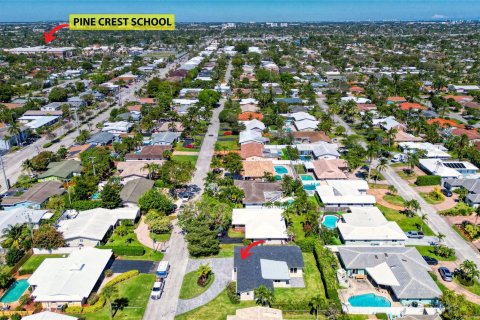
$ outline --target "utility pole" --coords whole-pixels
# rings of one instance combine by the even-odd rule
[[[10,189],[10,184],[9,180],[8,180],[6,175],[5,168],[3,160],[3,158],[0,154],[0,165],[2,169],[3,176],[5,183],[6,188],[7,190]]]
[[[76,117],[75,121],[78,134],[80,135],[80,131],[79,124],[78,115],[77,108],[74,108],[75,114],[75,119]]]
[[[96,176],[95,165],[94,161],[95,157],[89,157],[91,160],[92,165],[93,169],[93,173],[95,177]]]

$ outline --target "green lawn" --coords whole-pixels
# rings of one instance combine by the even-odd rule
[[[114,232],[108,241],[105,245],[108,246],[142,246],[145,250],[145,254],[142,256],[122,256],[122,258],[136,260],[149,260],[158,261],[162,260],[163,256],[162,252],[154,251],[153,249],[143,246],[138,240],[134,232],[134,226],[129,227],[129,231],[127,235],[121,236]]]
[[[174,155],[173,154],[172,159],[179,161],[188,161],[196,165],[197,159],[198,159],[198,155]],[[191,148],[190,151],[192,151]]]
[[[198,152],[200,150],[200,146],[196,146],[195,148],[189,148],[183,147],[183,142],[180,142],[180,141],[176,143],[175,148],[174,146],[175,151],[181,151]]]
[[[215,151],[222,151],[239,150],[240,148],[238,144],[238,140],[237,139],[233,139],[231,140],[217,140],[216,144],[215,145]]]
[[[399,195],[393,195],[387,194],[383,196],[383,199],[388,202],[394,205],[403,206],[405,205],[405,200]]]
[[[197,284],[198,277],[197,270],[185,274],[183,279],[179,299],[191,299],[198,296],[206,291],[211,285],[214,281],[215,275],[211,274],[205,286],[203,288]]]
[[[297,304],[301,301],[304,301],[307,305],[312,297],[319,294],[323,296],[325,292],[321,278],[321,275],[317,267],[313,253],[303,253],[304,263],[304,271],[303,275],[305,284],[305,288],[275,288],[274,292],[275,298],[275,302],[273,307],[277,306],[281,308],[282,305]]]
[[[383,213],[387,220],[397,222],[397,223],[403,231],[419,230],[418,226],[420,226],[423,231],[425,235],[429,236],[434,235],[433,231],[431,230],[429,226],[424,223],[419,216],[407,217],[407,215],[403,214],[396,210],[384,207],[384,206],[377,204],[377,206]]]
[[[410,174],[410,175],[406,173],[402,170],[398,171],[396,171],[397,175],[403,179],[408,180],[412,180],[416,179],[417,175],[414,173]]]
[[[244,232],[236,231],[231,228],[228,231],[228,236],[231,238],[243,238],[245,237],[245,233]]]
[[[471,292],[474,294],[479,295],[480,297],[480,284],[478,281],[474,281],[474,284],[471,286],[466,286],[460,283],[460,282],[456,276],[454,276],[454,282],[458,284],[458,285]]]
[[[422,256],[428,256],[436,259],[440,261],[454,261],[456,260],[456,256],[454,256],[447,258],[442,257],[437,255],[433,253],[433,247],[431,246],[415,246],[415,247],[419,252]]]
[[[156,242],[165,242],[169,240],[171,236],[171,233],[166,233],[160,234],[152,233],[151,231],[150,236],[151,238],[156,240]]]
[[[292,225],[293,229],[294,237],[296,241],[301,240],[305,238],[305,234],[303,228],[304,217],[300,215],[296,215],[292,217]]]
[[[234,246],[241,246],[241,244],[220,244],[220,250],[218,254],[216,255],[206,257],[202,257],[198,258],[199,259],[210,258],[222,258],[233,257],[234,255]],[[192,259],[197,259],[197,258],[193,257],[189,257]]]
[[[23,265],[20,269],[21,270],[28,270],[32,273],[36,270],[45,259],[50,258],[60,258],[68,256],[67,254],[47,254],[43,255],[34,255],[29,258]]]
[[[143,316],[150,294],[151,289],[155,280],[155,275],[151,274],[139,274],[139,275],[120,283],[115,286],[118,288],[118,298],[124,298],[128,299],[128,306],[122,310],[119,310],[115,315],[114,319],[131,320],[141,320]],[[79,317],[80,317],[86,320],[110,320],[109,307],[107,304],[99,312],[80,315],[73,315]]]
[[[379,184],[369,183],[369,188],[372,189],[388,189],[389,185],[383,184]]]
[[[419,192],[419,193],[426,202],[433,205],[438,204],[444,202],[445,199],[444,198],[439,200],[432,197],[431,197],[430,193],[426,192]]]
[[[234,315],[236,310],[242,308],[251,307],[255,306],[255,301],[243,301],[238,304],[232,304],[228,298],[226,290],[224,290],[214,299],[208,303],[196,309],[190,311],[181,315],[175,317],[176,320],[206,319],[213,320],[217,320],[226,319],[227,315]]]

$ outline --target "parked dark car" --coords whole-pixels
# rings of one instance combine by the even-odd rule
[[[444,267],[440,267],[438,270],[439,273],[443,280],[447,282],[451,282],[453,281],[453,277],[452,274],[448,268]]]
[[[466,124],[465,129],[470,130],[474,130],[475,128],[475,127],[471,125],[467,125]]]
[[[434,258],[427,256],[423,256],[423,258],[428,265],[438,265],[438,260]]]
[[[406,233],[407,237],[409,238],[420,239],[424,238],[424,236],[423,232],[417,231],[409,231],[407,232]]]
[[[450,190],[446,189],[442,189],[441,192],[447,197],[452,197],[453,194]]]

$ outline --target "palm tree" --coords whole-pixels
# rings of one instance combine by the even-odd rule
[[[393,185],[389,185],[388,190],[391,195],[396,195],[398,191],[396,187]]]
[[[104,287],[101,294],[109,304],[110,318],[111,319],[113,318],[113,314],[112,301],[114,297],[118,294],[118,290],[115,286],[111,285],[108,285]]]
[[[477,268],[477,266],[473,261],[469,260],[465,260],[460,266],[459,268],[462,272],[462,276],[467,282],[471,282],[475,280],[475,279],[479,277],[480,273]]]
[[[146,170],[148,173],[148,178],[152,178],[156,177],[157,174],[160,168],[160,165],[157,163],[146,163],[142,169],[142,170]]]
[[[476,215],[475,221],[475,225],[477,225],[477,221],[480,214],[480,206],[478,207],[477,208],[475,212],[475,217]]]
[[[420,209],[420,205],[418,201],[414,199],[406,201],[405,202],[405,209],[407,210],[407,214],[410,218],[411,217]]]
[[[389,147],[392,145],[395,139],[396,135],[398,132],[398,130],[397,129],[392,127],[386,133],[386,137],[388,141]]]
[[[379,162],[379,163],[376,168],[377,172],[377,174],[375,176],[375,184],[376,184],[379,174],[386,171],[388,167],[388,160],[385,158],[381,158]]]
[[[446,235],[442,233],[438,233],[437,236],[438,242],[442,242],[443,240],[446,236]]]
[[[372,164],[375,158],[377,157],[378,153],[378,145],[374,142],[372,142],[368,144],[366,154],[367,152],[367,156],[369,163],[368,174],[367,181],[370,181],[371,174]]]
[[[322,306],[324,302],[321,295],[317,294],[319,295],[313,296],[310,300],[309,305],[311,309],[310,311],[311,313],[315,312],[315,314],[316,320],[318,320],[318,312],[319,310]]]
[[[23,225],[17,224],[13,225],[10,225],[7,227],[3,229],[3,237],[4,239],[2,243],[2,246],[9,248],[15,247],[16,248],[23,248],[24,246],[24,242],[26,234],[25,233],[25,229]]]
[[[428,214],[424,213],[420,215],[421,221],[424,223],[420,225],[420,228],[422,232],[424,231],[423,228],[423,224],[427,224],[428,220]]]
[[[210,264],[206,263],[208,264],[200,264],[199,268],[197,271],[198,278],[197,283],[202,286],[204,286],[212,273],[212,269],[210,266]]]
[[[255,289],[254,292],[255,299],[257,304],[264,306],[270,307],[271,305],[275,300],[273,292],[269,289],[263,285],[262,285]]]
[[[16,122],[13,122],[8,128],[8,132],[10,136],[14,136],[16,140],[16,144],[18,145],[20,144],[19,137],[19,136],[21,132],[20,128]]]

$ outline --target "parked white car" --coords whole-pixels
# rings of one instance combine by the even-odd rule
[[[156,281],[158,282],[155,282],[151,292],[151,299],[157,300],[155,299],[160,299],[162,292],[163,292],[164,282]]]

